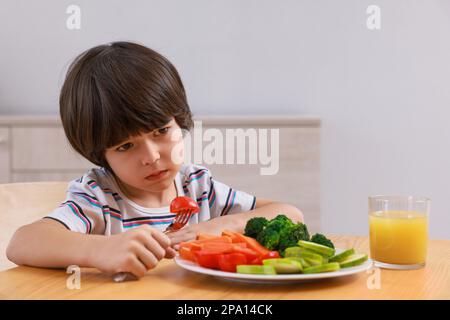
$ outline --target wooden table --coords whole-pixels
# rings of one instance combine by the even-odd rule
[[[44,269],[25,267],[19,267],[0,272],[0,299],[161,299],[165,300],[170,299],[450,299],[450,240],[430,240],[427,267],[417,270],[403,271],[380,269],[377,275],[375,269],[355,275],[315,282],[279,285],[242,284],[193,273],[180,268],[171,260],[165,260],[157,267],[149,272],[148,275],[138,281],[115,283],[110,278],[94,269],[81,269],[81,289],[67,289],[66,280],[70,275],[63,270]],[[332,238],[338,248],[354,247],[357,251],[368,253],[369,244],[367,237],[336,236]],[[376,278],[378,274],[380,279],[380,289],[376,288]]]

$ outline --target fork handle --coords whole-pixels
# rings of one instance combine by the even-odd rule
[[[121,272],[113,275],[113,278],[114,282],[121,282],[129,280],[137,280],[136,275],[135,277],[132,273],[126,272]]]

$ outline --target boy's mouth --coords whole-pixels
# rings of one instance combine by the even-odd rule
[[[153,173],[145,178],[145,179],[150,180],[158,179],[163,177],[168,171],[167,169],[165,170],[160,170]]]

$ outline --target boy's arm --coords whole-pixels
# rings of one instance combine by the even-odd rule
[[[63,225],[56,221],[47,218],[19,228],[13,236],[6,251],[8,259],[19,265],[55,268],[65,268],[70,265],[77,265],[81,267],[94,267],[106,273],[129,272],[140,278],[150,269],[156,266],[159,260],[165,257],[170,258],[176,254],[170,247],[170,240],[161,232],[146,225],[141,226],[130,231],[111,236],[84,234],[67,230]]]
[[[295,222],[303,222],[303,215],[301,211],[294,206],[287,204],[266,199],[257,199],[256,202],[255,209],[247,212],[235,213],[215,218],[205,222],[189,225],[178,231],[167,234],[171,240],[173,245],[178,243],[195,239],[196,235],[199,233],[215,234],[220,235],[222,230],[226,229],[240,233],[244,233],[245,226],[248,220],[254,217],[265,217],[270,220],[280,214],[284,214]]]
[[[62,268],[71,265],[77,265],[81,267],[86,267],[90,266],[90,253],[94,248],[94,243],[102,236],[94,235],[87,235],[67,230],[62,224],[56,221],[48,219],[43,219],[33,223],[20,227],[14,234],[8,245],[6,253],[9,260],[19,265],[26,265],[40,267],[45,267]]]

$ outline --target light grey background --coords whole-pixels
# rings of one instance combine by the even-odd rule
[[[35,1],[1,0],[0,21],[0,114],[58,114],[58,94],[68,63],[80,52],[95,45],[116,40],[131,40],[147,45],[167,56],[177,67],[185,84],[194,114],[200,115],[247,114],[251,115],[292,114],[321,116],[323,122],[322,149],[322,231],[330,233],[367,234],[367,196],[373,194],[410,194],[425,195],[432,198],[431,232],[432,238],[450,238],[450,128],[449,124],[450,112],[450,1],[313,0],[309,1],[230,0],[128,1]],[[371,3],[381,7],[381,31],[371,31],[366,28],[366,9]],[[70,31],[66,27],[66,9],[71,3],[81,6],[81,30]]]

